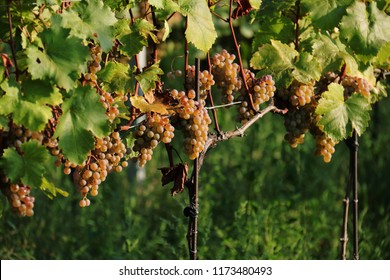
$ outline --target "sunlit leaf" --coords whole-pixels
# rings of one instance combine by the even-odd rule
[[[344,15],[347,7],[354,1],[352,0],[302,0],[301,3],[303,7],[304,12],[308,12],[313,21],[315,25],[324,30],[329,30],[337,26]]]
[[[91,0],[89,1],[83,1],[76,4],[74,9],[65,9],[62,15],[62,21],[63,27],[71,29],[71,35],[84,39],[92,38],[99,43],[103,51],[109,51],[113,45],[114,37],[114,26],[117,21],[115,15],[108,6],[106,6],[102,0]]]
[[[204,52],[207,52],[212,46],[217,38],[217,34],[212,20],[212,16],[207,4],[206,1],[190,0],[181,0],[180,3],[180,10],[182,14],[188,17],[188,25],[185,33],[187,40],[195,45],[195,47]]]
[[[130,98],[132,106],[136,107],[138,109],[143,113],[151,112],[155,112],[163,115],[168,114],[167,107],[167,106],[159,102],[156,102],[152,104],[149,104],[143,96],[134,96]]]
[[[369,101],[363,96],[359,94],[354,94],[344,101],[344,90],[343,86],[336,83],[333,83],[328,86],[328,91],[324,92],[322,95],[315,113],[322,117],[318,123],[322,128],[322,130],[335,140],[343,140],[350,136],[353,129],[360,135],[364,132],[368,125],[370,118],[369,112],[371,108]]]
[[[55,186],[52,182],[48,181],[48,179],[44,177],[42,179],[42,184],[38,187],[51,199],[55,198],[57,195],[58,194],[62,195],[62,196],[66,197],[70,194],[69,193]]]
[[[70,33],[70,29],[63,28],[60,24],[61,19],[59,15],[52,15],[52,26],[39,34],[43,45],[31,44],[26,50],[28,71],[30,72],[33,79],[48,79],[58,86],[68,90],[74,87],[76,83],[76,81],[80,76],[82,68],[90,58],[88,47],[84,46],[81,39],[74,37],[69,37]]]
[[[86,158],[91,149],[94,147],[94,136],[101,138],[109,134],[109,126],[108,119],[105,113],[105,109],[99,101],[99,96],[93,89],[88,86],[79,87],[72,91],[69,99],[65,100],[62,106],[63,113],[59,119],[57,127],[54,136],[59,138],[59,148],[62,149],[64,155],[72,162],[78,164],[82,163]]]
[[[121,63],[113,62],[108,62],[102,70],[97,73],[99,79],[103,81],[105,89],[109,91],[120,93],[124,93],[133,91],[134,83],[134,79],[132,76],[132,71],[129,66]]]
[[[160,76],[164,74],[164,73],[157,62],[147,68],[141,73],[135,76],[136,79],[139,83],[141,88],[144,93],[148,92],[156,87],[156,82],[160,81]]]
[[[344,40],[348,46],[358,54],[366,57],[369,59],[377,55],[382,46],[390,41],[390,17],[382,11],[378,9],[375,1],[371,2],[368,6],[365,2],[355,1],[356,2],[347,9],[347,15],[343,17],[340,27],[340,35]]]

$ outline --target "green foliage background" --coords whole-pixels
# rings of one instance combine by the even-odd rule
[[[200,174],[199,255],[201,259],[339,259],[343,201],[348,175],[348,149],[340,142],[331,164],[326,164],[312,154],[314,143],[309,137],[299,150],[292,150],[283,140],[283,122],[276,117],[269,115],[249,130],[245,138],[226,142],[211,151]],[[156,168],[167,165],[165,151],[161,148],[146,169],[147,175],[145,182],[137,183],[135,179],[135,168],[131,167],[120,175],[111,176],[109,181],[105,183],[99,195],[89,208],[79,209],[77,193],[74,198],[59,198],[51,201],[44,195],[37,196],[36,213],[31,219],[18,219],[9,211],[5,211],[0,223],[0,254],[2,259],[187,259],[186,233],[187,221],[182,212],[188,200],[186,193],[170,198],[169,189],[160,187],[160,175]],[[372,112],[374,121],[360,140],[359,159],[360,254],[362,259],[390,259],[390,224],[389,157],[390,100],[385,99]],[[226,111],[221,111],[222,123],[227,123],[230,117]],[[72,187],[69,178],[63,178],[63,183],[69,191]]]

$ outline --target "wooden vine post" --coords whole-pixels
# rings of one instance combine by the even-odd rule
[[[189,196],[190,206],[186,207],[184,211],[184,214],[189,217],[189,220],[187,236],[189,255],[190,260],[197,260],[197,232],[198,210],[198,186],[199,164],[199,159],[195,157],[193,167],[193,171],[192,175],[190,179],[187,183],[189,191]],[[199,103],[199,86],[200,88],[199,78],[200,62],[199,58],[195,58],[195,85],[196,99]]]
[[[346,194],[344,198],[344,210],[342,230],[341,241],[341,259],[346,260],[347,258],[347,248],[348,236],[347,232],[348,224],[349,202],[350,202],[351,191],[353,192],[352,197],[353,195],[353,259],[358,261],[359,257],[359,242],[358,233],[359,229],[358,220],[359,222],[358,215],[358,146],[359,146],[357,133],[354,129],[352,136],[345,141],[348,147],[350,152],[349,173],[349,179],[347,187]]]

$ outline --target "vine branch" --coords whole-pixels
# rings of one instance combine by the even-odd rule
[[[216,132],[219,134],[221,133],[219,126],[219,124],[216,111],[215,108],[214,102],[211,90],[211,87],[210,90],[208,92],[208,97],[211,107],[212,108],[208,108],[212,110],[212,111],[214,122]],[[212,73],[212,69],[211,62],[210,52],[208,52],[207,55],[208,70],[210,74]]]
[[[245,131],[260,119],[264,117],[267,113],[273,112],[279,114],[286,114],[288,109],[280,109],[276,107],[272,102],[269,106],[260,111],[252,118],[247,122],[241,126],[232,131],[224,132],[221,131],[219,135],[213,134],[212,133],[208,135],[208,139],[206,140],[205,145],[203,150],[199,156],[199,164],[198,168],[200,169],[203,163],[205,155],[208,151],[216,146],[218,142],[225,141],[235,137],[244,137]]]
[[[7,12],[8,20],[10,35],[10,46],[13,58],[13,63],[14,61],[16,79],[18,80],[19,73],[18,72],[18,66],[16,56],[15,46],[13,34],[12,20],[11,9],[11,5],[12,1],[10,0],[8,0],[7,5]]]
[[[295,43],[294,41],[295,48],[298,52],[299,50],[299,45],[300,27],[299,23],[300,17],[300,0],[297,0],[296,5],[296,11],[295,28]]]
[[[233,1],[235,0],[230,0],[229,13],[229,25],[232,35],[234,43],[236,50],[238,61],[239,59],[240,71],[241,75],[245,89],[247,95],[249,100],[250,105],[249,103],[251,109],[256,112],[252,97],[249,92],[249,88],[246,80],[240,51],[240,46],[237,40],[234,29],[233,24]]]

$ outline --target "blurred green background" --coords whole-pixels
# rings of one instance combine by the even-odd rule
[[[320,157],[314,156],[314,141],[309,134],[304,144],[293,151],[283,139],[285,132],[281,116],[268,114],[249,129],[246,136],[221,143],[209,153],[200,173],[199,221],[198,228],[198,255],[200,259],[340,259],[340,240],[343,215],[343,200],[348,179],[349,151],[344,143],[338,144],[331,163],[325,164]],[[186,235],[188,220],[182,213],[188,202],[187,191],[174,197],[170,197],[170,186],[161,187],[161,174],[157,168],[169,165],[165,149],[160,145],[154,153],[154,158],[142,171],[131,165],[120,174],[111,174],[99,191],[98,197],[92,199],[91,207],[83,208],[78,207],[79,194],[75,192],[69,177],[62,176],[61,171],[52,167],[53,176],[58,179],[56,183],[71,194],[68,198],[59,197],[51,200],[37,190],[34,194],[36,198],[35,215],[31,218],[18,218],[9,208],[4,196],[0,196],[1,203],[4,207],[0,221],[0,259],[188,259]],[[359,155],[359,173],[360,259],[390,259],[390,100],[386,97],[372,110],[372,121],[366,133],[360,138]],[[182,50],[174,42],[180,42],[183,38],[173,33],[170,41],[160,53],[164,58],[161,63],[163,70],[181,69],[183,64]],[[254,28],[241,24],[239,37],[245,62],[249,61],[251,38]],[[219,109],[218,114],[223,131],[235,129],[235,110]],[[225,44],[231,41],[225,24],[224,28],[217,26],[221,36],[215,47],[216,52],[223,46],[233,53],[234,47]],[[352,241],[348,245],[348,258],[352,258]],[[165,81],[167,86],[179,87],[171,81]],[[191,62],[197,53],[191,48]],[[177,142],[173,145],[180,150],[181,143]],[[136,178],[144,172],[145,178]],[[350,222],[349,227],[350,240],[352,235]]]

